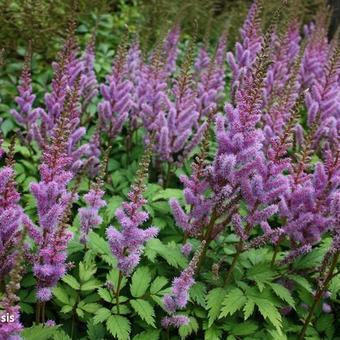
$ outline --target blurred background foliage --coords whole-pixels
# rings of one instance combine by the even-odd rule
[[[214,42],[223,30],[229,30],[229,43],[233,45],[239,34],[239,28],[243,22],[250,4],[251,0],[142,0],[4,0],[0,0],[0,46],[6,50],[6,56],[15,56],[19,47],[25,46],[28,40],[32,40],[34,51],[44,54],[47,60],[53,57],[60,41],[65,35],[67,23],[70,17],[75,17],[80,24],[79,33],[84,33],[97,27],[99,37],[114,45],[118,44],[122,35],[127,30],[138,34],[144,48],[149,49],[160,36],[164,34],[174,22],[180,22],[184,33],[191,35],[195,32],[199,40],[206,42]],[[305,22],[311,18],[323,0],[289,0],[285,14],[299,16],[303,13]],[[283,0],[264,0],[264,18],[270,19],[273,11]]]
[[[77,21],[77,36],[82,50],[93,32],[96,31],[96,73],[100,80],[110,71],[112,57],[118,45],[128,33],[131,39],[138,37],[145,52],[149,50],[164,36],[174,23],[180,23],[182,30],[182,41],[186,41],[194,35],[196,40],[212,49],[216,46],[216,42],[223,31],[227,31],[229,48],[233,50],[235,41],[239,39],[239,30],[243,23],[252,0],[105,0],[0,0],[0,50],[4,49],[4,66],[0,68],[0,87],[2,102],[12,98],[16,95],[17,80],[20,74],[28,41],[32,42],[33,57],[32,64],[32,71],[35,87],[46,87],[51,77],[51,64],[66,35],[68,23],[71,17]],[[289,0],[282,14],[283,23],[290,17],[299,17],[306,23],[311,20],[324,0]],[[263,23],[267,25],[276,9],[283,0],[263,0]],[[42,89],[36,88],[38,93],[43,93]]]

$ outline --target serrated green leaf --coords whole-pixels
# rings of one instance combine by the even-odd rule
[[[183,199],[183,191],[180,189],[166,188],[168,189],[158,191],[155,195],[152,196],[151,202],[154,202],[158,200],[169,200],[170,198],[174,198],[179,199],[177,200]]]
[[[282,321],[280,312],[278,310],[272,302],[266,299],[259,297],[251,297],[251,298],[254,302],[255,303],[264,319],[268,319],[275,327],[279,331],[282,327]]]
[[[222,336],[222,330],[218,329],[216,326],[212,326],[206,330],[204,334],[204,340],[220,340]]]
[[[130,339],[130,330],[131,332],[130,322],[128,319],[122,316],[118,315],[111,315],[108,319],[106,323],[108,331],[115,337],[119,340],[126,340]]]
[[[98,310],[100,309],[101,305],[96,303],[88,303],[81,306],[81,309],[85,311],[86,312],[90,313],[94,313]]]
[[[71,287],[76,290],[78,290],[80,289],[80,285],[76,278],[75,279],[72,275],[69,274],[65,275],[62,279],[62,281],[69,285]]]
[[[293,299],[289,290],[283,286],[279,284],[275,283],[270,283],[271,288],[272,288],[276,295],[282,299],[284,301],[288,303],[291,307],[295,309],[295,304],[294,299]]]
[[[133,297],[142,297],[146,292],[150,284],[152,278],[149,269],[146,267],[139,267],[135,272],[132,277],[132,281],[130,289]]]
[[[159,292],[168,282],[167,278],[166,278],[162,276],[159,276],[155,278],[151,284],[150,288],[150,292],[151,294],[155,294]]]
[[[206,298],[205,300],[206,294],[206,287],[203,283],[199,282],[197,282],[191,287],[190,291],[190,295],[191,299],[197,303],[199,305],[203,307],[205,307],[206,303]]]
[[[305,289],[309,292],[312,293],[313,290],[312,287],[306,278],[295,274],[291,274],[287,276],[290,279],[294,281],[300,286]]]
[[[249,298],[244,306],[243,310],[244,312],[244,320],[246,320],[252,315],[254,311],[255,303],[250,299]]]
[[[182,340],[183,339],[184,339],[193,333],[197,333],[199,328],[198,322],[197,321],[194,317],[190,317],[189,319],[189,323],[186,325],[184,325],[180,326],[179,330],[179,334]]]
[[[64,304],[69,304],[70,300],[69,301],[69,297],[67,293],[61,286],[58,286],[53,289],[53,294],[58,300]]]
[[[49,327],[39,324],[41,325],[36,325],[29,328],[25,328],[21,333],[22,337],[26,340],[38,340],[36,339],[43,340],[47,340],[51,339],[57,330],[60,326]]]
[[[231,328],[231,333],[236,336],[245,336],[254,334],[258,328],[258,325],[255,323],[250,321],[246,321],[248,322],[239,323],[235,325]]]
[[[95,315],[93,319],[94,323],[94,325],[101,323],[106,320],[111,316],[111,311],[109,309],[105,308],[99,308],[95,313]]]
[[[105,301],[111,303],[113,298],[110,293],[108,289],[102,288],[98,288],[98,293],[101,298]]]
[[[155,314],[154,309],[151,304],[147,301],[141,299],[137,299],[135,300],[131,300],[130,303],[135,312],[139,315],[141,319],[145,321],[147,324],[153,326],[151,327],[155,327]]]
[[[222,305],[221,313],[219,317],[221,318],[227,316],[228,314],[233,315],[236,311],[241,309],[243,307],[247,300],[243,292],[243,291],[238,288],[234,288],[225,296],[223,300]]]
[[[158,340],[160,336],[160,330],[146,330],[134,336],[132,340]]]
[[[90,320],[87,324],[87,334],[89,338],[89,340],[104,340],[105,334],[105,329],[103,325],[101,324],[97,324],[95,325],[93,320]]]
[[[80,290],[83,291],[89,291],[94,290],[100,287],[101,286],[101,282],[96,279],[93,279],[81,284]]]
[[[69,305],[66,305],[61,308],[61,312],[66,314],[72,311],[73,310],[73,306]]]
[[[59,330],[54,334],[53,339],[54,340],[72,340],[70,336],[68,336],[63,330]]]
[[[208,292],[207,299],[207,307],[209,310],[208,314],[209,320],[209,328],[217,318],[219,316],[223,300],[225,296],[226,292],[226,290],[222,288],[216,288]]]
[[[276,274],[271,267],[270,264],[259,263],[250,268],[247,272],[247,278],[251,280],[255,281],[261,292],[264,288],[265,284],[272,282],[276,275]]]

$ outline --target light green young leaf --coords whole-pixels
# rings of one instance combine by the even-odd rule
[[[168,282],[167,278],[166,278],[162,276],[159,276],[155,278],[155,279],[151,284],[150,288],[150,292],[151,294],[155,294],[159,292]]]
[[[64,290],[62,286],[59,285],[53,289],[53,294],[58,300],[64,304],[69,304],[70,300],[69,301],[69,297],[66,291],[67,290]]]
[[[220,340],[222,336],[222,330],[217,328],[216,326],[212,326],[206,330],[204,336],[204,340]]]
[[[105,334],[106,332],[104,326],[101,324],[97,324],[95,325],[93,320],[90,320],[87,324],[87,334],[89,338],[89,340],[104,340]]]
[[[294,300],[291,295],[289,290],[283,286],[279,284],[275,283],[270,283],[271,288],[272,288],[276,295],[282,299],[284,301],[288,303],[291,307],[295,309],[295,304]]]
[[[209,310],[208,314],[209,320],[208,327],[210,327],[217,318],[219,316],[223,300],[225,296],[226,292],[226,290],[222,288],[217,288],[210,290],[207,296],[207,307]]]
[[[81,288],[81,291],[91,291],[96,289],[100,287],[101,286],[101,282],[96,279],[93,279],[81,284],[80,290]]]
[[[62,278],[62,282],[63,281],[71,287],[76,290],[78,290],[80,289],[80,285],[76,279],[72,275],[68,274],[66,275]]]
[[[131,329],[130,325],[130,321],[126,318],[122,316],[118,315],[111,315],[107,320],[106,324],[107,326],[108,331],[115,337],[119,340],[129,340],[130,338],[130,333]]]
[[[51,339],[57,330],[60,326],[50,327],[49,327],[39,324],[40,325],[36,325],[29,328],[25,328],[21,334],[24,339],[27,340],[38,340],[36,339],[43,340],[47,340]]]
[[[194,301],[199,305],[205,308],[206,302],[206,298],[205,300],[206,294],[206,287],[203,283],[199,282],[197,282],[191,287],[190,292],[190,296],[193,301]]]
[[[219,317],[220,318],[227,316],[228,314],[233,315],[236,311],[241,309],[243,307],[247,300],[243,292],[243,291],[238,288],[234,288],[227,294],[223,300],[222,305],[221,313]]]
[[[197,321],[194,317],[190,317],[189,320],[190,320],[188,324],[186,325],[182,325],[179,329],[179,334],[182,340],[186,338],[193,333],[197,333],[199,326]]]
[[[245,336],[254,334],[258,328],[258,326],[255,322],[247,321],[248,322],[239,323],[233,326],[231,330],[231,333],[235,336]]]
[[[98,288],[98,295],[105,301],[111,303],[113,298],[110,293],[108,289],[102,288]]]
[[[266,299],[259,297],[251,297],[251,298],[257,306],[258,307],[261,314],[264,318],[264,319],[268,319],[275,327],[277,330],[281,330],[282,326],[282,321],[280,312],[278,310],[272,302]]]
[[[99,308],[95,313],[95,315],[93,319],[94,323],[94,325],[101,323],[106,320],[111,316],[111,311],[109,309],[105,308]]]
[[[132,340],[159,340],[160,336],[160,330],[156,330],[152,329],[153,330],[147,330],[140,333],[134,336]]]
[[[152,278],[149,269],[146,267],[139,267],[135,272],[132,277],[132,281],[130,289],[133,297],[139,297],[143,296],[146,292],[150,284]]]
[[[249,298],[244,306],[243,310],[244,312],[244,320],[246,320],[253,314],[255,305],[254,301],[250,299]]]
[[[154,309],[151,304],[147,301],[141,299],[137,299],[135,300],[131,300],[130,303],[132,307],[135,311],[140,317],[143,320],[149,325],[150,325],[155,328],[155,314]]]

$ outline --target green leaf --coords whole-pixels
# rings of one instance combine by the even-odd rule
[[[80,308],[86,312],[90,313],[94,313],[98,310],[100,309],[101,305],[96,303],[89,303],[84,305]]]
[[[95,325],[99,323],[101,323],[106,320],[111,316],[111,311],[109,309],[105,308],[99,308],[95,313],[95,315],[93,319]]]
[[[179,334],[181,337],[181,339],[184,339],[193,333],[197,333],[199,328],[198,322],[197,321],[194,317],[190,317],[189,319],[189,323],[186,325],[182,325],[179,329]]]
[[[135,272],[132,277],[132,281],[130,289],[133,297],[139,297],[143,296],[146,292],[150,284],[152,278],[149,269],[146,267],[139,267]]]
[[[99,288],[98,291],[99,296],[105,301],[111,303],[112,303],[113,298],[110,293],[108,289],[103,288]]]
[[[94,322],[95,321],[91,320],[87,323],[87,334],[89,338],[89,340],[104,340],[105,334],[106,333],[105,330],[104,326],[101,324],[94,324]]]
[[[35,340],[39,339],[40,340],[49,340],[54,335],[56,331],[60,326],[51,327],[47,327],[43,325],[39,324],[41,325],[36,325],[29,328],[25,328],[21,333],[22,337],[26,340]]]
[[[258,328],[258,325],[255,323],[250,321],[246,321],[248,322],[239,323],[235,325],[231,328],[231,333],[236,336],[242,336],[251,335],[255,333]]]
[[[115,267],[116,263],[116,260],[112,255],[107,242],[96,233],[92,231],[92,232],[89,233],[88,244],[89,248],[95,252],[97,254],[101,255],[103,259],[105,259],[107,263]],[[106,255],[108,256],[104,258],[105,254]]]
[[[168,188],[168,189],[157,191],[159,192],[154,195],[153,195],[150,201],[153,202],[154,202],[158,200],[169,200],[170,198],[174,198],[179,199],[177,200],[183,199],[183,191],[180,189],[176,189]]]
[[[161,256],[168,264],[176,268],[183,268],[187,266],[187,260],[181,252],[179,246],[175,242],[171,242],[166,245],[162,243],[159,239],[152,239],[146,243],[144,254],[148,257],[150,261],[154,262],[157,255]]]
[[[107,203],[107,204],[104,215],[106,221],[109,222],[115,217],[115,213],[117,208],[120,207],[123,201],[122,197],[118,196],[112,196],[108,202]],[[115,184],[112,185],[116,186]]]
[[[266,299],[259,297],[254,297],[252,296],[251,298],[257,306],[258,307],[261,314],[264,318],[264,319],[268,319],[279,331],[282,327],[282,322],[281,315],[278,310],[272,302]]]
[[[65,305],[61,308],[61,312],[65,314],[69,313],[73,310],[73,306],[69,305]]]
[[[222,288],[216,288],[208,292],[207,299],[207,307],[209,310],[208,314],[209,320],[209,328],[217,318],[219,316],[223,300],[226,293],[226,290]]]
[[[222,330],[219,329],[215,326],[213,326],[209,328],[205,331],[204,338],[204,340],[217,340],[221,339],[222,335]]]
[[[54,340],[72,340],[71,337],[66,334],[65,331],[61,330],[59,330],[54,334],[53,339]]]
[[[80,291],[89,291],[94,290],[100,287],[101,286],[101,282],[96,279],[92,279],[92,280],[86,282],[82,284],[81,285],[80,289],[82,290]]]
[[[96,272],[97,269],[96,268],[95,264],[91,263],[90,264],[81,262],[79,264],[79,277],[82,282],[85,282],[90,280]]]
[[[58,286],[53,289],[53,294],[58,300],[64,304],[69,304],[70,302],[69,297],[67,293],[61,286]]]
[[[244,319],[246,320],[253,314],[255,305],[254,301],[250,299],[249,298],[244,306],[243,310],[244,312]]]
[[[279,284],[275,283],[270,283],[271,288],[272,288],[276,295],[280,297],[283,301],[287,302],[289,305],[295,309],[295,304],[294,299],[293,299],[289,290],[283,286]]]
[[[206,287],[203,283],[199,282],[197,282],[191,287],[190,291],[190,295],[191,299],[197,303],[199,305],[205,308],[206,302],[205,295],[206,297]]]
[[[238,288],[234,288],[227,294],[223,300],[221,313],[219,317],[221,318],[227,316],[228,314],[233,315],[236,311],[241,309],[243,307],[247,300],[243,292]]]
[[[151,284],[150,288],[150,292],[151,294],[155,294],[159,292],[168,282],[167,278],[166,278],[162,276],[158,276]]]
[[[135,311],[140,317],[143,320],[149,325],[150,325],[155,328],[155,314],[154,309],[151,304],[147,301],[141,299],[137,299],[135,300],[131,300],[130,303],[132,307]]]
[[[77,278],[75,278],[69,274],[65,275],[62,279],[62,281],[63,281],[71,287],[76,290],[79,290],[80,289],[80,285],[76,279]]]
[[[325,250],[321,248],[317,248],[315,249],[314,249],[310,252],[294,261],[293,267],[298,270],[318,267],[321,263],[324,256]]]
[[[158,340],[160,336],[160,330],[146,330],[134,336],[132,340]]]
[[[300,286],[305,289],[309,292],[312,293],[313,290],[312,287],[306,278],[295,274],[291,274],[287,276],[290,279],[294,281]]]
[[[130,321],[126,318],[119,315],[113,315],[108,318],[108,319],[106,323],[108,331],[115,337],[119,340],[126,340],[130,339],[130,333],[131,329],[130,325]]]
[[[269,283],[272,282],[276,275],[272,268],[271,268],[270,264],[260,263],[259,263],[250,268],[247,272],[247,278],[256,282],[260,291],[264,290],[264,285]]]

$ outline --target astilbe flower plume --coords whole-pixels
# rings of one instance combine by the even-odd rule
[[[114,61],[111,74],[107,78],[107,84],[102,84],[100,87],[100,91],[104,99],[98,105],[99,118],[101,123],[101,128],[108,133],[109,138],[112,139],[116,137],[120,132],[125,122],[128,118],[132,105],[132,96],[133,84],[129,79],[126,46],[122,43],[118,50],[117,55]]]
[[[197,94],[196,103],[197,107],[196,109],[199,113],[199,119],[208,115],[211,111],[216,109],[223,95],[225,83],[224,77],[225,77],[226,34],[224,33],[220,39],[213,58],[210,59],[209,56],[199,56],[204,59],[202,61],[196,60],[196,67],[198,66],[197,63],[199,61],[199,67],[203,66],[205,62],[205,58],[209,59],[208,65],[201,70],[197,84]]]
[[[302,62],[301,73],[302,81],[302,85],[304,89],[311,88],[314,84],[318,82],[323,73],[323,69],[327,61],[329,51],[329,47],[327,35],[327,28],[325,11],[320,10],[316,18],[316,22],[309,25],[309,27],[305,27],[305,33],[307,33],[308,42],[304,56]]]
[[[26,129],[26,137],[28,142],[32,140],[33,134],[32,127],[35,123],[38,117],[39,113],[37,110],[32,109],[33,104],[36,96],[34,94],[32,90],[32,84],[30,68],[31,56],[31,52],[29,47],[26,53],[24,64],[20,80],[20,84],[17,89],[18,89],[19,96],[17,96],[15,100],[18,105],[19,110],[14,109],[10,111],[17,123]]]
[[[106,206],[106,202],[107,201],[103,200],[104,192],[102,189],[103,185],[103,181],[108,160],[110,148],[109,148],[105,155],[101,168],[96,180],[92,185],[90,190],[84,197],[85,202],[87,203],[87,207],[83,207],[79,209],[80,223],[80,242],[86,245],[88,235],[90,231],[97,227],[102,223],[102,219],[99,213],[100,208]]]
[[[98,91],[98,84],[96,76],[94,69],[95,57],[95,45],[96,41],[95,34],[93,34],[90,39],[88,43],[86,48],[85,53],[82,59],[83,65],[83,71],[81,79],[81,91],[83,99],[82,106],[82,111],[84,111],[91,102],[93,98],[97,97]]]
[[[301,37],[299,33],[299,22],[296,20],[288,23],[288,26],[284,34],[279,35],[274,32],[271,43],[271,60],[272,62],[268,69],[265,82],[264,103],[266,106],[271,105],[279,98],[286,87],[289,80],[292,76],[298,77],[294,75],[294,63],[299,54]]]
[[[173,281],[171,289],[171,293],[164,296],[163,300],[164,308],[167,312],[169,316],[163,318],[162,323],[163,328],[168,328],[171,326],[178,328],[183,325],[188,324],[189,320],[186,316],[182,315],[177,315],[175,314],[178,309],[183,309],[187,305],[189,298],[189,291],[192,286],[195,282],[194,277],[197,267],[202,251],[205,241],[203,241],[200,247],[196,252],[194,256],[190,262],[187,268],[182,271],[179,277],[175,278]]]
[[[118,269],[126,276],[130,275],[138,264],[140,260],[144,243],[154,237],[158,234],[158,229],[154,227],[150,227],[146,229],[139,228],[143,223],[148,220],[149,214],[141,209],[147,202],[143,195],[143,193],[146,187],[144,183],[146,177],[148,173],[148,167],[150,162],[151,152],[151,147],[149,146],[144,155],[139,165],[139,169],[136,175],[136,181],[132,186],[131,190],[128,194],[129,202],[124,202],[121,207],[116,210],[116,217],[121,226],[121,230],[117,230],[115,227],[111,226],[107,229],[106,233],[112,253],[118,262],[117,265]]]
[[[12,144],[7,156],[6,165],[0,171],[0,281],[3,281],[6,275],[8,274],[15,264],[18,253],[16,245],[17,245],[22,229],[22,219],[24,215],[23,211],[19,204],[20,196],[16,189],[15,184],[13,165],[13,150],[14,144]]]
[[[310,126],[316,121],[319,125],[318,129],[313,138],[314,148],[325,148],[325,145],[321,145],[322,140],[327,143],[326,147],[337,147],[337,144],[340,138],[339,134],[340,120],[340,106],[339,97],[340,83],[339,79],[340,73],[340,47],[331,49],[328,61],[322,70],[322,74],[319,74],[318,81],[314,83],[306,97],[306,104],[308,112],[308,125]]]
[[[179,52],[178,43],[179,43],[180,35],[180,26],[177,22],[169,32],[163,44],[164,52],[166,56],[166,60],[164,65],[166,73],[172,74],[176,69],[176,63]]]
[[[23,260],[23,252],[24,240],[26,235],[23,231],[18,239],[18,243],[17,245],[19,250],[16,257],[15,264],[11,270],[9,274],[9,281],[6,285],[4,294],[0,302],[0,318],[9,316],[14,318],[14,320],[7,322],[0,322],[0,340],[21,340],[22,338],[20,334],[24,327],[20,321],[20,307],[18,303],[20,299],[17,294],[20,288],[20,283],[22,278],[23,270],[22,264]]]
[[[37,252],[34,256],[33,270],[34,274],[37,279],[37,296],[39,301],[47,301],[52,297],[51,290],[66,271],[66,251],[68,242],[72,237],[72,233],[63,227],[61,222],[64,218],[69,206],[75,199],[76,195],[68,191],[68,185],[74,176],[72,172],[68,170],[72,160],[67,151],[70,135],[70,110],[73,104],[69,101],[73,94],[69,93],[66,99],[65,106],[63,112],[59,118],[51,138],[50,143],[45,149],[43,155],[42,163],[39,168],[41,178],[40,183],[31,183],[31,191],[37,203],[39,229],[31,223],[26,224],[27,229],[30,236],[34,241],[37,247]]]
[[[232,52],[228,52],[227,56],[227,60],[231,68],[232,73],[231,92],[233,98],[236,93],[238,88],[242,86],[243,78],[248,71],[248,70],[255,61],[257,55],[261,48],[262,40],[261,28],[259,19],[262,9],[262,2],[260,1],[254,1],[250,9],[245,22],[241,30],[240,29],[242,41],[236,43],[235,52],[235,56]]]
[[[167,100],[167,112],[160,112],[158,118],[158,129],[157,138],[158,144],[157,151],[161,160],[165,160],[174,163],[182,164],[183,161],[200,141],[202,139],[204,131],[206,127],[206,123],[199,125],[198,122],[199,115],[196,109],[196,104],[195,100],[196,96],[193,86],[193,81],[191,72],[193,48],[191,43],[187,52],[186,59],[182,67],[182,71],[178,79],[175,79],[172,89],[174,101]]]
[[[62,49],[58,54],[57,61],[52,63],[53,71],[54,69],[54,76],[51,83],[52,90],[50,93],[46,93],[45,98],[46,111],[42,108],[36,108],[41,118],[41,124],[36,123],[34,126],[34,137],[40,146],[42,148],[50,136],[63,110],[67,94],[73,86],[75,81],[79,78],[83,70],[83,63],[76,57],[77,51],[77,47],[74,34],[74,24],[72,21],[68,30],[68,34]]]

